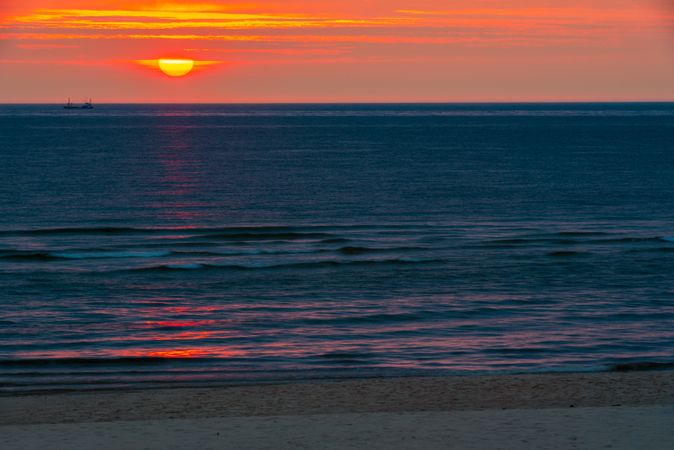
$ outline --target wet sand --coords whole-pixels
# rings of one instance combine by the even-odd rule
[[[674,448],[674,371],[645,372],[353,380],[230,387],[83,392],[0,396],[0,449],[210,448],[254,449],[291,448],[474,449],[505,448]]]

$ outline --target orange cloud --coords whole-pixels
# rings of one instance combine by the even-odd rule
[[[39,9],[27,14],[14,17],[6,27],[5,36],[16,39],[79,39],[159,39],[221,41],[247,39],[239,37],[250,31],[258,35],[261,30],[266,36],[265,40],[288,41],[282,36],[284,30],[302,30],[306,40],[343,40],[355,42],[399,42],[438,43],[519,40],[531,38],[527,33],[539,36],[582,37],[591,33],[596,40],[599,28],[612,24],[615,28],[625,20],[635,27],[645,20],[623,12],[607,16],[605,11],[572,8],[528,9],[511,10],[503,9],[396,10],[388,16],[378,15],[370,17],[318,16],[299,14],[223,12],[217,5],[173,5],[142,9]],[[80,31],[80,33],[66,32],[62,30]],[[586,30],[577,28],[582,23]],[[127,32],[113,35],[109,32]],[[263,40],[251,36],[250,40]]]
[[[59,44],[49,44],[33,43],[31,44],[18,44],[17,47],[21,49],[28,50],[45,50],[60,49],[79,48],[79,45]]]

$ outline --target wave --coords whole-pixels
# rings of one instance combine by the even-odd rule
[[[328,231],[328,227],[320,226],[310,227],[261,226],[259,227],[225,227],[203,228],[144,228],[122,227],[93,227],[71,228],[57,228],[26,230],[0,230],[0,237],[23,236],[41,237],[76,236],[132,236],[137,235],[159,239],[163,237],[179,233],[183,245],[185,240],[204,240],[203,245],[217,245],[217,241],[228,241],[242,243],[260,241],[281,241],[320,240],[329,243],[347,242],[348,239]],[[66,259],[79,259],[79,255],[66,255]],[[348,227],[331,227],[339,229]]]
[[[595,244],[610,244],[614,243],[618,244],[627,243],[636,243],[659,242],[669,242],[666,238],[662,237],[642,237],[644,236],[636,237],[631,237],[626,237],[607,239],[600,239],[589,241],[588,242]]]
[[[226,233],[210,234],[206,235],[202,234],[198,235],[199,238],[208,237],[209,239],[232,240],[293,240],[316,239],[324,239],[333,237],[334,234],[314,232],[249,232],[245,233]]]
[[[637,371],[660,370],[665,370],[674,369],[674,362],[668,362],[664,363],[658,362],[631,362],[629,363],[621,363],[611,366],[609,370],[617,372]]]
[[[320,254],[336,252],[345,255],[353,256],[373,253],[392,252],[401,252],[419,250],[428,250],[427,248],[417,247],[400,247],[380,248],[368,247],[348,246],[335,249],[325,248],[304,249],[290,250],[267,250],[261,249],[245,251],[223,252],[201,252],[201,254],[206,256],[210,255],[215,256],[238,256],[261,255],[295,255]],[[184,254],[195,254],[195,252],[184,252]],[[174,252],[174,254],[181,254],[181,252]]]
[[[76,253],[72,252],[59,252],[48,254],[59,259],[111,259],[122,258],[126,259],[133,258],[158,258],[171,256],[184,257],[215,257],[238,256],[267,255],[299,254],[316,252],[314,251],[278,251],[253,250],[249,251],[151,251],[112,251],[90,252],[88,251]]]
[[[56,366],[64,365],[71,366],[96,366],[156,364],[176,362],[202,362],[210,360],[216,360],[216,358],[192,358],[156,357],[140,356],[138,357],[108,357],[56,358],[34,359],[8,359],[0,360],[0,367],[5,368],[35,367]]]
[[[428,250],[427,248],[419,247],[402,247],[380,248],[365,247],[355,246],[345,246],[347,247],[342,247],[336,250],[339,253],[346,255],[359,255],[371,253],[388,252],[399,252],[421,250]]]
[[[42,235],[73,235],[100,234],[104,235],[115,234],[160,234],[181,232],[195,234],[230,233],[234,234],[239,233],[245,233],[258,234],[291,232],[297,230],[310,229],[315,227],[264,226],[252,226],[250,227],[75,227],[31,229],[0,230],[0,236],[23,235],[37,236]]]
[[[367,364],[373,355],[365,353],[359,352],[332,352],[317,355],[317,357],[326,362],[330,363],[330,362],[342,365],[345,364]]]
[[[0,230],[0,236],[23,235],[62,235],[85,234],[163,234],[180,232],[194,234],[235,236],[239,234],[246,235],[264,235],[307,232],[314,234],[329,236],[333,235],[328,231],[347,230],[396,230],[407,229],[414,230],[419,228],[418,226],[385,224],[381,225],[305,225],[301,226],[279,225],[241,226],[209,227],[121,227],[103,226],[21,229],[8,229]]]
[[[0,230],[0,236],[21,236],[25,235],[29,236],[52,235],[94,234],[104,234],[102,235],[113,234],[144,233],[149,232],[150,234],[153,230],[149,229],[125,227],[84,227],[80,228],[76,227],[70,228],[51,228],[43,229],[21,230]]]
[[[49,261],[79,260],[96,259],[120,259],[143,258],[157,258],[180,254],[179,252],[163,251],[93,251],[71,252],[29,252],[16,251],[0,255],[0,260],[27,261],[27,262],[34,261],[42,262]],[[205,252],[194,252],[190,255],[199,256]],[[183,255],[191,254],[184,251]]]
[[[571,238],[586,238],[606,236],[611,236],[613,233],[597,231],[559,231],[561,232],[547,233],[539,233],[527,234],[489,241],[495,243],[510,243],[515,244],[533,242],[547,242],[551,241],[558,242],[576,242],[576,239],[568,239]],[[577,242],[582,242],[585,240],[581,240]]]
[[[564,237],[584,237],[603,236],[607,236],[612,234],[608,232],[592,231],[562,231],[560,232],[554,233],[554,235]]]
[[[562,257],[567,257],[580,256],[586,255],[590,254],[586,252],[570,251],[554,251],[548,253],[548,256],[564,258]]]
[[[483,244],[489,247],[501,247],[508,248],[517,246],[538,245],[548,244],[549,245],[572,245],[582,243],[583,241],[565,238],[566,239],[556,238],[509,238],[507,239],[500,239],[488,241]]]
[[[66,259],[54,255],[50,253],[42,252],[13,252],[6,254],[0,255],[0,260],[8,260],[20,262],[23,261],[27,262],[36,261],[42,262],[62,260]]]
[[[331,260],[327,261],[305,262],[273,264],[233,264],[227,265],[205,264],[171,264],[121,270],[121,272],[159,272],[170,271],[193,270],[201,269],[206,270],[261,270],[284,269],[316,269],[347,266],[365,266],[388,265],[410,265],[417,264],[440,263],[445,260],[437,259],[411,258],[394,258],[396,259],[376,260],[340,261]]]
[[[103,251],[99,252],[82,252],[78,253],[72,252],[63,252],[53,253],[53,256],[64,259],[96,259],[119,258],[157,258],[171,255],[174,252],[166,251]]]
[[[576,233],[567,232],[558,234],[558,238],[552,237],[548,235],[539,237],[518,237],[512,238],[491,240],[484,243],[485,245],[494,247],[503,246],[507,247],[514,246],[538,245],[547,244],[554,245],[599,244],[621,244],[636,243],[661,242],[674,243],[674,236],[629,236],[609,238],[597,238],[599,236],[609,236],[609,233]],[[581,237],[595,238],[596,239],[569,239],[572,237],[580,238]]]
[[[320,243],[329,244],[333,244],[346,243],[351,241],[350,239],[344,238],[331,238],[320,241]]]
[[[674,253],[674,247],[651,247],[649,248],[644,248],[632,249],[627,252],[631,253]]]
[[[72,260],[107,259],[161,258],[173,256],[178,257],[211,257],[216,258],[221,257],[244,256],[284,255],[319,254],[334,252],[351,256],[387,252],[399,252],[419,250],[427,250],[426,248],[414,247],[402,247],[380,248],[349,246],[335,249],[326,248],[287,250],[272,250],[260,249],[224,251],[193,251],[185,250],[181,251],[161,250],[113,250],[97,249],[74,251],[44,252],[35,252],[16,250],[0,251],[0,260],[25,261],[34,261],[38,262]]]
[[[207,267],[216,267],[214,266],[210,266],[202,264],[194,263],[187,263],[185,264],[171,264],[163,266],[158,266],[157,269],[176,270],[195,270]]]
[[[313,318],[303,319],[301,323],[308,324],[317,324],[315,325],[332,324],[381,323],[396,322],[403,322],[416,321],[422,319],[424,314],[402,313],[397,314],[376,314],[356,316],[333,317],[319,318]]]

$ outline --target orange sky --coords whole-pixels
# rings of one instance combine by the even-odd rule
[[[55,102],[92,97],[98,102],[260,102],[441,101],[674,100],[674,9],[668,0],[412,0],[195,1],[107,0],[3,0],[0,9],[0,102]],[[188,58],[206,62],[185,78],[168,78],[150,65],[138,63],[163,57]]]

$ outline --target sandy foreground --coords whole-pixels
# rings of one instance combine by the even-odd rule
[[[572,374],[355,380],[214,388],[141,390],[0,396],[0,449],[387,449],[674,449],[674,371],[657,372]]]

